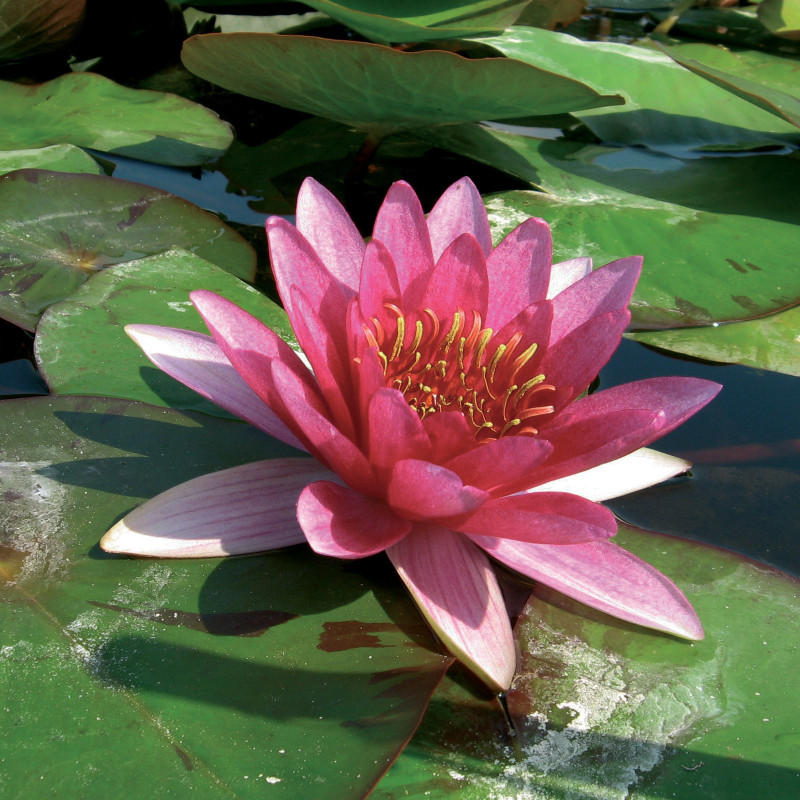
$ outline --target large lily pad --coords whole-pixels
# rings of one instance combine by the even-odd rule
[[[210,110],[177,95],[124,87],[98,74],[88,73],[69,73],[42,84],[26,85],[0,81],[0,149],[24,149],[60,143],[68,143],[164,164],[179,165],[197,165],[221,155],[231,143],[233,136],[230,126]]]
[[[567,35],[530,28],[513,27],[500,36],[475,39],[512,58],[582,80],[601,93],[620,92],[626,99],[625,107],[582,111],[577,114],[599,138],[609,143],[645,145],[653,149],[669,151],[682,147],[714,149],[749,149],[787,141],[797,141],[797,132],[793,126],[686,71],[682,71],[666,56],[649,48],[605,42],[584,42]],[[791,68],[784,58],[776,60],[785,64],[787,70]]]
[[[554,196],[535,192],[515,191],[493,196],[486,203],[498,237],[529,216],[545,217],[553,230],[555,259],[565,259],[580,255],[593,257],[598,265],[626,255],[643,254],[646,263],[631,305],[634,325],[641,328],[660,328],[754,318],[797,305],[800,300],[800,278],[787,255],[797,237],[797,226],[751,217],[714,214],[639,198],[626,203],[600,197],[587,203],[587,195]]]
[[[779,36],[791,39],[800,39],[800,3],[796,0],[762,0],[758,7],[758,19],[772,32]]]
[[[445,51],[402,52],[380,45],[297,36],[265,34],[234,33],[193,36],[185,42],[182,57],[185,67],[199,76],[232,91],[334,120],[378,136],[412,128],[535,114],[552,114],[619,103],[618,96],[604,96],[577,80],[510,59],[468,59]]]
[[[800,641],[794,621],[800,609],[798,580],[726,551],[624,527],[618,537],[629,548],[672,576],[687,592],[705,625],[706,640],[691,644],[614,621],[542,587],[536,588],[516,627],[522,653],[522,669],[507,700],[519,734],[515,743],[504,729],[499,709],[476,699],[448,681],[435,696],[428,716],[406,752],[372,796],[381,800],[398,796],[482,800],[487,797],[535,798],[541,800],[654,800],[668,797],[677,800],[753,800],[767,785],[774,797],[793,797],[800,779],[797,756],[795,667]]]
[[[57,50],[68,44],[77,34],[85,12],[86,0],[0,0],[0,62],[12,61]]]
[[[411,735],[434,688],[451,660],[431,650],[427,630],[397,581],[375,561],[356,566],[315,556],[305,548],[255,558],[162,563],[104,555],[95,544],[105,529],[140,499],[198,474],[277,453],[275,441],[240,423],[99,398],[42,398],[0,404],[3,502],[0,512],[0,672],[5,720],[0,778],[8,800],[41,796],[42,791],[99,800],[114,796],[192,796],[200,798],[301,797],[321,786],[325,798],[363,798]]]
[[[288,340],[294,340],[285,312],[265,296],[228,273],[193,254],[181,250],[168,252],[123,264],[94,276],[75,291],[68,299],[50,306],[37,327],[35,350],[39,368],[55,394],[92,394],[120,397],[183,409],[196,410],[223,416],[230,416],[199,395],[152,366],[140,349],[124,332],[123,326],[130,323],[156,324],[208,333],[207,328],[189,300],[189,292],[201,288],[223,295],[258,318]]]
[[[52,303],[67,297],[92,274],[107,267],[177,247],[189,250],[240,277],[250,279],[254,276],[256,256],[249,244],[215,216],[173,195],[150,187],[97,175],[77,175],[39,170],[20,170],[0,177],[0,315],[25,328],[33,329],[44,309]]]
[[[19,150],[0,151],[0,175],[20,169],[47,169],[62,172],[103,174],[103,170],[97,161],[79,147],[69,144],[57,144],[44,147]]]

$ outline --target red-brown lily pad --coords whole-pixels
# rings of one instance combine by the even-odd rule
[[[243,238],[213,215],[174,195],[146,186],[103,176],[86,174],[78,175],[38,170],[18,170],[0,178],[0,316],[28,329],[34,328],[43,310],[51,304],[67,297],[91,275],[108,267],[178,247],[194,253],[241,278],[253,279],[256,259],[255,252]]]

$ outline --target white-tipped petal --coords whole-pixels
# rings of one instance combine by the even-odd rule
[[[332,473],[310,458],[288,458],[254,462],[198,477],[165,491],[135,509],[110,529],[101,540],[100,545],[107,552],[156,557],[216,557],[266,551],[305,542],[305,538],[296,520],[297,499],[305,486],[312,482],[333,478]]]
[[[578,257],[569,260],[553,264],[550,274],[550,278],[546,298],[551,299],[574,283],[591,273],[593,265],[592,257]]]
[[[634,452],[610,462],[534,487],[528,492],[565,492],[578,495],[596,502],[600,502],[644,489],[687,471],[691,466],[690,461],[648,448],[641,448]]]

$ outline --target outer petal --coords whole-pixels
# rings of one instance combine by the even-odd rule
[[[304,537],[297,523],[295,509],[300,493],[310,480],[333,477],[331,473],[309,458],[293,458],[254,462],[198,477],[163,492],[135,509],[109,530],[101,540],[101,547],[108,552],[159,557],[215,557],[271,550],[304,542]]]
[[[576,495],[556,492],[544,492],[539,494],[524,494],[490,500],[466,518],[448,521],[448,525],[462,532],[490,537],[553,545],[567,545],[608,539],[617,532],[617,524],[613,514],[606,508]]]
[[[470,233],[477,239],[484,255],[488,256],[492,249],[492,242],[487,213],[481,197],[475,185],[468,177],[464,177],[449,187],[441,196],[428,216],[427,222],[433,253],[433,258],[437,261],[448,246],[461,234]]]
[[[555,546],[524,543],[474,536],[470,537],[494,557],[521,573],[545,584],[585,604],[625,620],[690,639],[702,639],[704,634],[698,618],[687,599],[672,582],[652,566],[611,542],[594,542],[583,544]]]
[[[360,270],[365,244],[355,225],[339,201],[323,186],[312,178],[306,178],[299,191],[296,208],[296,222],[298,231],[303,235],[332,275],[342,284],[354,292],[358,290]]]
[[[385,302],[397,305],[401,302],[399,285],[395,266],[389,253],[381,242],[377,240],[371,240],[368,244],[364,255],[361,272],[358,299],[359,306],[362,314],[365,319],[377,318],[383,326],[386,315]]]
[[[382,388],[375,392],[370,399],[368,411],[369,431],[369,442],[368,449],[370,462],[378,468],[390,470],[397,461],[413,457],[426,459],[430,451],[430,441],[418,414],[410,407],[401,393],[396,389]]]
[[[545,221],[537,218],[530,218],[509,233],[494,250],[486,261],[490,284],[489,306],[486,318],[486,326],[497,330],[529,305],[544,299],[547,291],[552,260],[552,241],[549,227]]]
[[[551,299],[574,283],[582,279],[592,272],[593,261],[591,257],[579,257],[553,264],[550,275],[549,285],[547,289],[546,298]]]
[[[617,260],[599,268],[582,279],[574,283],[553,298],[554,314],[550,346],[559,341],[592,318],[627,308],[641,271],[642,257],[637,255]]]
[[[391,186],[377,215],[374,228],[373,237],[383,243],[394,260],[405,308],[413,308],[417,306],[434,265],[432,250],[426,222],[419,200],[411,187],[402,180]]]
[[[319,554],[341,558],[359,558],[376,554],[404,537],[411,529],[411,522],[396,516],[383,502],[365,496],[346,487],[326,481],[320,481],[308,485],[301,494],[297,506],[297,519],[311,547]]]
[[[425,461],[414,459],[406,459],[397,462],[394,466],[388,488],[387,499],[393,509],[409,519],[419,520],[449,517],[470,512],[477,508],[489,498],[488,493],[474,487],[464,485],[455,473],[441,466]]]
[[[127,325],[124,329],[157,367],[216,404],[271,435],[301,450],[305,450],[304,446],[277,416],[250,387],[236,371],[212,337],[195,332],[150,325]]]
[[[685,472],[691,467],[691,463],[684,459],[647,448],[641,448],[632,453],[601,465],[542,484],[527,491],[532,492],[566,492],[599,502],[644,489]]]
[[[494,572],[484,555],[461,535],[447,529],[434,526],[415,525],[410,535],[387,549],[389,557],[425,616],[446,647],[492,688],[501,692],[509,687],[516,668],[516,652],[508,616]]]

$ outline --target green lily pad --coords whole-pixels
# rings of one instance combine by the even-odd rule
[[[77,72],[64,75],[42,84],[28,85],[0,81],[0,150],[24,149],[60,143],[69,143],[158,163],[182,166],[201,164],[222,154],[231,143],[233,136],[230,126],[209,109],[176,95],[124,87],[98,74]]]
[[[0,151],[0,175],[20,169],[32,168],[53,170],[61,172],[103,174],[103,170],[96,160],[80,148],[70,144],[58,144],[45,147],[17,150]]]
[[[649,48],[606,42],[584,42],[567,35],[530,28],[514,27],[497,37],[480,37],[474,39],[512,58],[582,80],[601,93],[620,92],[626,99],[625,107],[580,111],[575,114],[603,141],[618,144],[637,144],[664,151],[672,151],[682,147],[701,149],[749,149],[797,140],[797,130],[787,122],[730,94],[686,71],[682,71],[666,56]],[[784,59],[776,59],[790,70],[792,64]]]
[[[252,558],[163,562],[108,556],[96,547],[102,532],[141,499],[196,475],[278,453],[275,441],[241,423],[107,399],[74,397],[8,401],[0,405],[3,503],[0,509],[0,690],[5,719],[0,777],[8,800],[55,793],[99,800],[114,796],[226,798],[307,797],[319,786],[326,798],[363,798],[380,778],[418,724],[429,697],[451,660],[433,651],[427,630],[398,581],[379,560],[355,565],[315,556],[306,547]]]
[[[664,48],[665,52],[674,60],[695,74],[706,79],[713,84],[758,107],[788,122],[796,127],[800,127],[800,96],[795,96],[786,92],[713,67],[692,58],[686,58],[678,48]],[[787,66],[793,73],[795,84],[800,73],[800,69],[795,62],[788,62]],[[765,53],[760,55],[769,58]]]
[[[0,0],[0,62],[16,61],[28,57],[58,50],[64,47],[77,35],[85,12],[86,0]]]
[[[758,7],[757,15],[759,20],[770,31],[778,36],[790,39],[800,39],[800,3],[796,0],[762,0]]]
[[[706,640],[693,644],[614,621],[542,587],[536,588],[516,627],[523,655],[521,671],[507,699],[519,735],[514,743],[503,728],[500,711],[447,680],[433,698],[430,710],[413,741],[371,797],[386,800],[397,796],[478,800],[494,797],[546,800],[697,800],[750,800],[761,795],[765,785],[775,797],[793,797],[798,784],[795,666],[800,644],[794,619],[800,611],[798,580],[729,552],[623,526],[618,538],[624,545],[670,575],[684,588],[705,624]]]
[[[229,417],[228,413],[152,366],[140,349],[124,332],[123,326],[132,323],[156,324],[209,333],[189,299],[189,292],[200,288],[221,294],[251,313],[288,340],[294,339],[284,311],[264,295],[223,270],[191,253],[175,250],[124,264],[95,275],[65,300],[48,307],[37,328],[35,351],[40,370],[54,393],[113,396]]]
[[[381,45],[285,35],[233,33],[193,36],[184,43],[182,57],[185,67],[198,76],[235,92],[334,120],[380,137],[405,129],[487,119],[497,119],[532,114],[553,114],[621,102],[617,96],[603,96],[579,81],[509,59],[468,59],[445,51],[401,52]]]
[[[800,376],[800,341],[797,336],[800,329],[800,307],[796,307],[763,318],[722,325],[648,332],[638,332],[630,335],[636,340],[661,349],[711,361],[733,363]]]
[[[20,170],[0,177],[0,315],[25,328],[32,329],[47,306],[68,296],[92,274],[109,266],[178,247],[186,249],[221,266],[239,277],[253,279],[257,256],[248,243],[216,217],[177,197],[154,188],[98,175],[77,175],[40,170]]]
[[[753,318],[797,305],[800,300],[800,277],[787,257],[797,236],[797,226],[759,218],[701,212],[681,206],[630,196],[626,202],[601,196],[587,203],[587,194],[560,196],[513,190],[488,199],[487,207],[498,238],[529,216],[546,218],[553,231],[555,260],[561,260],[580,255],[593,257],[597,265],[628,255],[643,255],[645,265],[631,305],[634,326],[641,328],[663,328]]]

